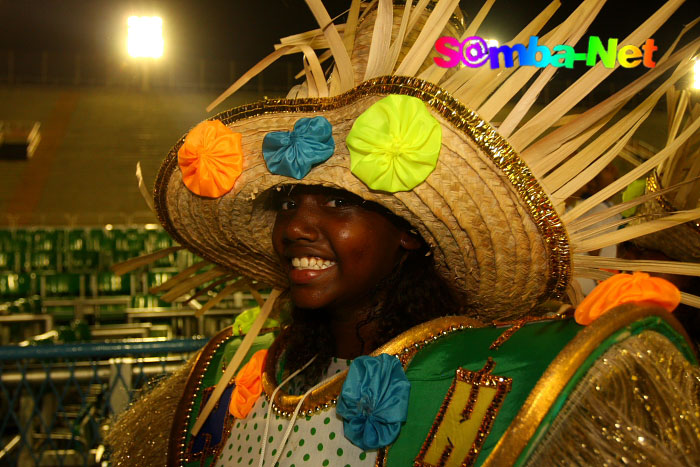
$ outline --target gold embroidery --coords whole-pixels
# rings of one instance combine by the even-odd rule
[[[475,372],[459,368],[427,437],[414,463],[415,467],[469,466],[474,464],[489,433],[506,395],[511,389],[513,379],[490,374],[496,363],[489,357],[483,369]]]
[[[490,345],[489,349],[494,350],[498,348],[511,338],[514,334],[526,324],[529,323],[548,320],[565,319],[570,318],[573,314],[573,308],[569,308],[555,315],[534,316],[530,316],[514,321],[495,321],[491,324],[496,327],[501,326],[510,326]]]

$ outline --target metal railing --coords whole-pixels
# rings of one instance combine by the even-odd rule
[[[127,408],[135,391],[153,383],[158,378],[171,373],[204,344],[207,338],[173,340],[53,345],[25,347],[13,346],[0,347],[0,465],[39,466],[88,466],[108,463],[102,443],[103,426],[109,418]]]

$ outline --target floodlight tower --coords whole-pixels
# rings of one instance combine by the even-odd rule
[[[155,16],[132,16],[128,18],[128,31],[127,48],[128,54],[132,57],[140,60],[142,65],[142,90],[147,92],[150,88],[150,62],[162,57],[164,48],[164,41],[162,33],[162,18]]]

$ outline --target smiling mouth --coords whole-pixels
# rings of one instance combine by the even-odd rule
[[[292,268],[296,270],[322,270],[327,269],[335,265],[337,262],[317,257],[295,257],[291,259]]]

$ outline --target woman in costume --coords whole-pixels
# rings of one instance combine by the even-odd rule
[[[496,130],[489,122],[535,70],[506,70],[495,77],[482,67],[473,73],[437,68],[428,56],[440,30],[457,37],[477,30],[481,15],[462,32],[456,2],[442,1],[433,7],[353,2],[342,37],[318,1],[307,2],[322,28],[281,44],[304,52],[307,81],[286,99],[268,100],[226,111],[196,127],[169,152],[156,181],[155,206],[163,226],[180,243],[226,272],[231,270],[274,288],[245,337],[229,328],[213,338],[187,368],[133,406],[112,434],[116,464],[154,465],[166,458],[169,465],[468,465],[579,465],[628,463],[694,465],[699,453],[697,360],[681,326],[667,312],[679,299],[677,291],[638,274],[606,289],[597,303],[577,309],[579,325],[565,311],[541,305],[578,294],[570,285],[572,271],[598,277],[596,258],[575,255],[639,233],[631,227],[623,235],[585,230],[602,219],[583,215],[602,200],[594,196],[564,216],[558,205],[596,174],[571,170],[589,160],[606,162],[640,123],[638,111],[608,127],[610,114],[649,83],[647,76],[546,136],[541,136],[584,96],[580,83],[526,123],[528,92]],[[587,0],[559,27],[547,43],[559,43],[581,35],[601,5]],[[280,331],[263,325],[285,288],[293,306],[292,323]],[[654,76],[673,66],[682,72],[698,41],[667,57]],[[331,49],[336,65],[327,81],[311,46]],[[635,33],[647,37],[674,8],[671,3]],[[523,30],[522,37],[534,36],[554,11],[548,8]],[[612,305],[632,301],[644,303],[618,308],[600,317]],[[213,280],[211,275],[189,281],[193,288]],[[655,91],[641,106],[652,106],[659,97]],[[688,220],[677,214],[665,226]],[[660,91],[673,84],[676,75],[659,86]],[[585,144],[602,127],[602,135]]]

